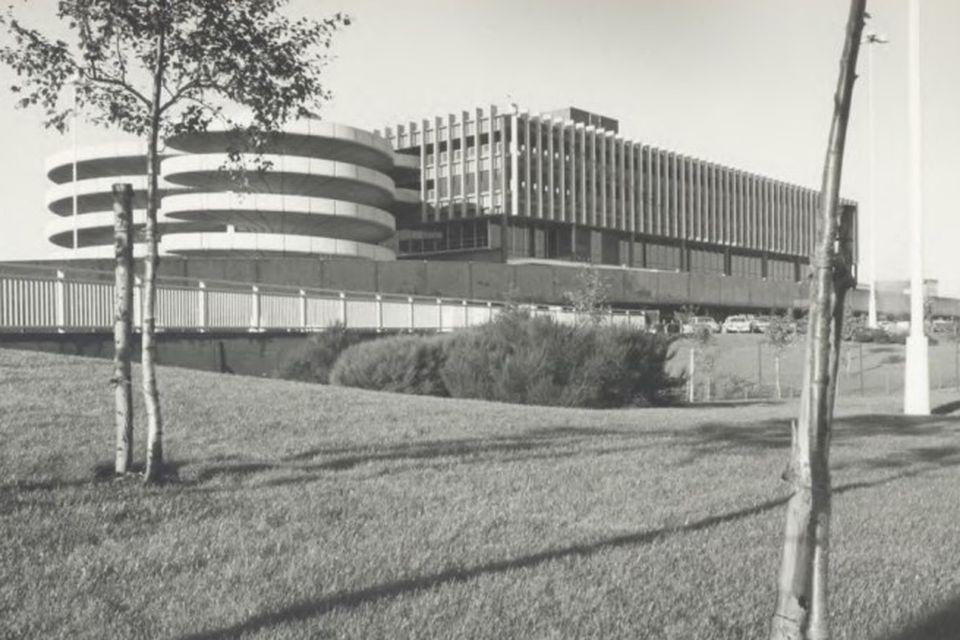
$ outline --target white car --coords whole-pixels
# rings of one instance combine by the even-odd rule
[[[752,318],[746,315],[736,315],[727,317],[722,326],[723,333],[751,333],[754,329],[754,324]]]
[[[706,316],[693,316],[682,326],[682,334],[687,335],[695,334],[699,328],[704,327],[712,333],[718,333],[721,329],[720,325],[712,317]]]

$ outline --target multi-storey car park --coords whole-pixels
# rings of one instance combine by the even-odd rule
[[[421,174],[419,215],[401,220],[398,233],[400,257],[471,260],[559,259],[654,269],[712,273],[779,280],[801,281],[813,246],[819,192],[669,151],[620,136],[617,120],[571,108],[536,115],[515,108],[503,114],[493,106],[386,128],[383,134],[398,153],[418,159]],[[842,204],[855,210],[856,204],[845,199]]]
[[[249,185],[240,190],[236,176],[225,170],[230,138],[224,130],[168,138],[160,165],[161,208],[159,214],[162,255],[231,256],[319,255],[394,260],[395,211],[404,208],[404,198],[416,198],[416,193],[397,188],[397,183],[416,175],[416,169],[406,156],[397,156],[383,138],[355,128],[312,120],[294,122],[265,149],[263,170],[249,170],[243,177]],[[63,152],[48,159],[47,173],[54,186],[47,192],[47,206],[57,217],[48,225],[48,238],[57,246],[70,249],[62,257],[83,259],[112,257],[112,184],[122,182],[134,185],[134,226],[144,225],[146,193],[146,159],[141,145],[135,143],[101,146]]]
[[[224,168],[230,138],[222,130],[167,139],[161,166],[161,253],[182,256],[328,256],[391,260],[401,258],[517,262],[536,260],[576,261],[650,269],[796,281],[803,280],[814,239],[819,192],[662,149],[620,136],[617,120],[572,108],[540,114],[491,106],[371,132],[311,119],[294,123],[266,149],[267,171],[248,173],[245,194]],[[128,181],[135,186],[135,224],[142,224],[146,185],[144,153],[139,145],[112,145],[60,153],[48,161],[48,176],[55,185],[48,193],[47,206],[57,217],[47,230],[51,242],[69,250],[60,257],[101,259],[112,255],[111,184]],[[855,212],[855,203],[842,201]]]

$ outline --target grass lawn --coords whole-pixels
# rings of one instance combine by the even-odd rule
[[[842,344],[839,374],[841,396],[902,394],[904,381],[905,347],[900,344],[862,343],[846,342]],[[709,350],[714,355],[713,378],[717,384],[724,378],[737,378],[747,383],[763,385],[765,397],[773,397],[775,351],[761,334],[717,334]],[[940,336],[939,343],[929,346],[930,368],[930,383],[933,388],[960,390],[960,351],[958,345]],[[784,351],[781,358],[781,382],[785,396],[799,395],[802,378],[805,336],[801,337]],[[682,338],[675,346],[676,355],[669,363],[670,372],[677,373],[687,369],[692,340]],[[704,384],[702,370],[698,376],[698,383]],[[756,396],[756,391],[752,386],[749,391]]]
[[[685,640],[763,638],[774,603],[786,492],[779,478],[787,451],[786,419],[795,414],[796,404],[606,411],[570,410],[412,397],[166,368],[159,370],[167,430],[166,450],[177,477],[159,488],[143,489],[135,480],[99,480],[95,469],[112,458],[110,362],[0,349],[0,638],[676,638]],[[899,397],[843,398],[833,448],[835,497],[831,604],[835,638],[889,640],[960,638],[960,421],[950,416],[908,420],[895,415]],[[958,396],[938,392],[936,403],[954,402]]]

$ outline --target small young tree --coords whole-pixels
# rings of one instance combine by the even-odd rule
[[[573,307],[578,321],[600,324],[609,311],[608,297],[609,288],[603,281],[598,270],[593,268],[584,267],[579,270],[577,277],[577,286],[574,290],[565,291],[563,295],[567,302]]]
[[[704,397],[704,401],[710,401],[712,397],[713,375],[716,359],[715,349],[716,345],[716,339],[713,331],[708,326],[697,326],[692,334],[695,364],[695,369],[702,372],[706,380]],[[695,384],[695,381],[691,380],[691,384]]]
[[[772,347],[774,355],[775,391],[777,400],[782,399],[781,373],[781,359],[783,354],[794,342],[796,335],[796,326],[786,315],[772,314],[765,336],[765,341]]]
[[[809,311],[810,315],[799,418],[794,427],[790,462],[785,476],[792,485],[792,494],[788,503],[777,601],[770,632],[770,640],[823,640],[829,637],[828,601],[829,532],[831,513],[831,483],[829,465],[829,452],[840,344],[842,337],[844,297],[852,282],[853,256],[852,243],[853,219],[851,210],[839,206],[839,194],[846,136],[856,72],[856,65],[866,12],[866,0],[851,0],[824,167],[817,236],[811,263],[813,274],[810,286]]]
[[[159,151],[160,140],[171,135],[205,131],[216,121],[238,134],[239,145],[230,152],[233,161],[242,162],[241,151],[261,152],[288,119],[310,115],[328,95],[320,80],[333,32],[349,21],[339,13],[322,20],[292,19],[281,12],[288,0],[58,0],[56,16],[70,30],[71,44],[22,23],[10,10],[2,20],[13,42],[0,48],[0,59],[15,71],[20,81],[11,89],[20,95],[18,106],[43,108],[46,126],[64,132],[74,111],[62,101],[65,87],[75,84],[77,108],[88,121],[135,135],[147,141],[147,177],[142,342],[143,389],[148,423],[145,481],[157,481],[162,465],[162,423],[155,368],[155,320],[159,233],[157,228]],[[225,108],[236,104],[247,111],[242,120],[227,117]]]
[[[685,304],[674,311],[674,319],[682,326],[688,323],[691,319],[699,314],[699,307],[691,304]]]

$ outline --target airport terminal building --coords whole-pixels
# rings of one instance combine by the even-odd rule
[[[225,131],[186,135],[167,140],[161,166],[161,252],[166,255],[239,258],[292,256],[349,257],[380,261],[400,259],[500,262],[560,261],[786,281],[803,281],[814,238],[819,192],[648,145],[620,135],[617,120],[573,108],[536,114],[514,108],[504,111],[492,106],[385,128],[381,133],[313,120],[292,123],[267,151],[268,170],[250,173],[244,193],[223,169],[229,141]],[[60,153],[48,161],[47,175],[54,184],[47,194],[47,208],[55,215],[48,227],[49,241],[65,250],[57,257],[93,259],[112,257],[111,183],[131,182],[135,190],[135,224],[142,225],[146,183],[145,157],[139,145],[110,145]]]
[[[487,260],[557,259],[661,270],[698,272],[797,281],[803,277],[813,245],[820,192],[652,146],[621,136],[617,120],[571,108],[536,115],[515,109],[503,115],[493,106],[386,128],[382,134],[399,154],[418,158],[421,173],[419,218],[404,220],[398,231],[400,256],[432,259]]]

